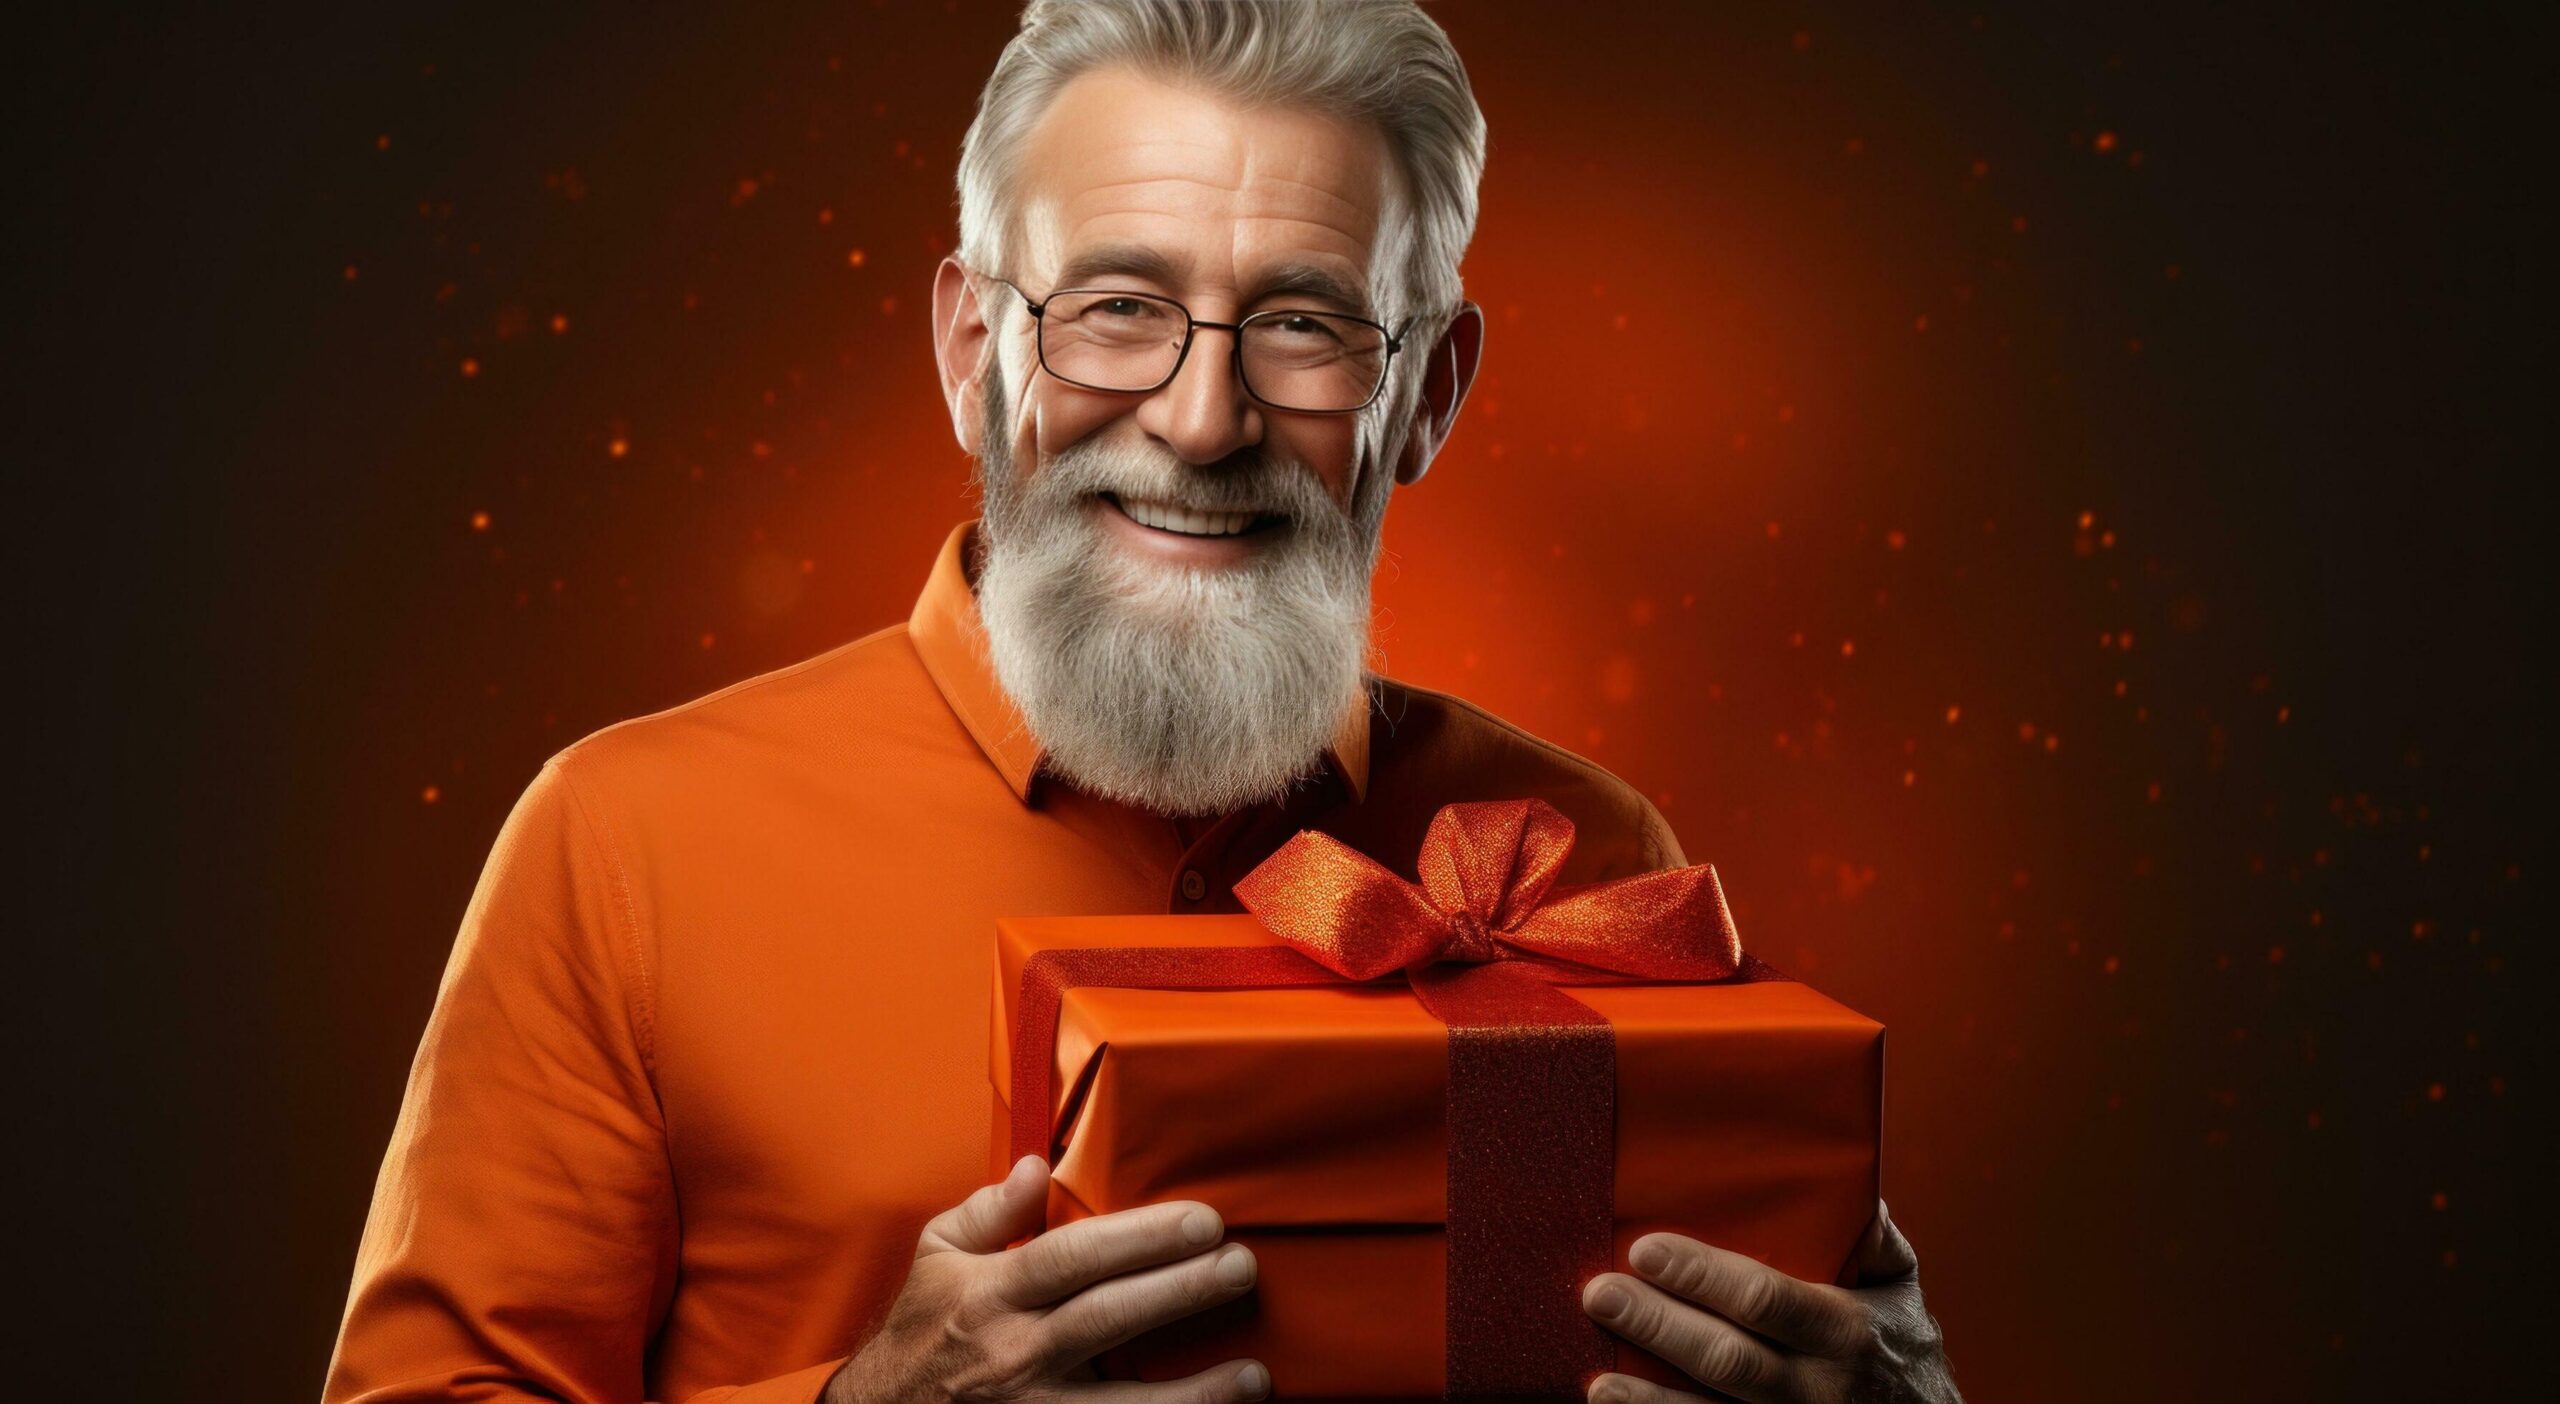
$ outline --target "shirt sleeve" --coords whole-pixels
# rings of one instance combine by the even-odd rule
[[[565,751],[549,759],[512,808],[479,878],[446,965],[379,1174],[324,1392],[324,1404],[418,1400],[642,1401],[648,1347],[672,1297],[677,1267],[677,1211],[664,1130],[652,1082],[647,968],[626,886],[578,794]],[[808,1404],[841,1360],[693,1394],[682,1404]]]
[[[1689,862],[1677,837],[1666,819],[1652,802],[1639,796],[1637,800],[1640,810],[1638,825],[1641,836],[1641,871],[1650,871],[1687,866]]]

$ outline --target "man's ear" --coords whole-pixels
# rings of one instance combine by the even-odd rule
[[[932,329],[939,376],[957,438],[963,451],[975,457],[981,451],[984,377],[989,360],[995,353],[995,342],[970,273],[954,256],[946,256],[938,266],[932,296]]]
[[[1396,463],[1395,474],[1398,485],[1411,486],[1421,478],[1449,436],[1478,369],[1484,333],[1483,309],[1471,301],[1464,301],[1450,326],[1430,350],[1421,393],[1414,411],[1415,418]]]

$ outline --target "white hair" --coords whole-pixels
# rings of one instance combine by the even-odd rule
[[[1030,132],[1068,81],[1100,67],[1123,66],[1150,77],[1196,83],[1239,103],[1297,108],[1377,126],[1394,159],[1371,281],[1380,321],[1404,333],[1413,346],[1373,410],[1386,426],[1408,421],[1430,349],[1454,316],[1461,294],[1458,266],[1475,228],[1487,130],[1459,58],[1442,29],[1412,0],[1031,0],[984,88],[957,165],[961,260],[985,272],[1004,269],[1018,233],[1014,188],[1017,157]],[[1402,445],[1378,445],[1383,459]]]

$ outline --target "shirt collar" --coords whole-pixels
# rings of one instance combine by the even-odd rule
[[[1029,804],[1044,752],[999,681],[992,664],[969,573],[977,520],[957,524],[946,538],[909,619],[909,636],[947,705],[1020,799]],[[1343,783],[1353,804],[1364,798],[1370,755],[1370,692],[1367,686],[1345,711],[1324,754],[1324,763]]]

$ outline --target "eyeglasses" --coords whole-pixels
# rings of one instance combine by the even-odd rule
[[[1119,289],[1081,288],[1056,290],[1036,301],[1010,280],[987,275],[1021,296],[1035,323],[1040,364],[1049,374],[1071,385],[1111,393],[1149,393],[1171,382],[1185,361],[1197,330],[1205,328],[1235,333],[1232,367],[1250,397],[1271,408],[1294,413],[1350,413],[1369,406],[1383,387],[1388,366],[1403,339],[1377,322],[1348,314],[1289,308],[1260,311],[1233,323],[1200,320],[1172,298]]]

